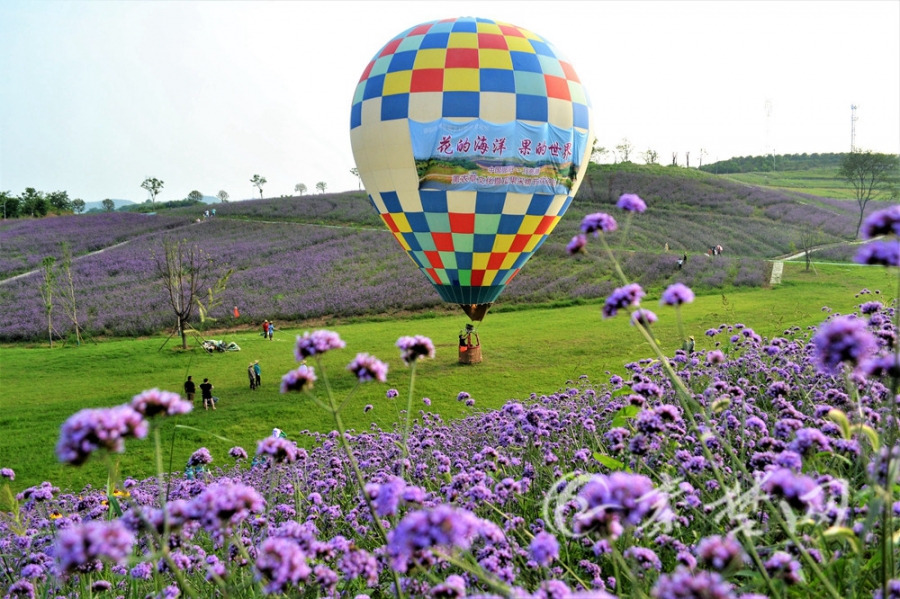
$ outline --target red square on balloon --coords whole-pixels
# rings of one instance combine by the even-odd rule
[[[530,242],[533,236],[529,234],[517,234],[510,247],[510,252],[520,252],[524,251],[525,246]]]
[[[504,36],[503,35],[486,33],[478,33],[478,45],[479,49],[492,49],[509,50],[508,45]]]
[[[541,221],[535,230],[535,234],[543,235],[547,233],[553,225],[555,217],[547,215],[543,217]]]
[[[439,92],[443,91],[443,69],[419,69],[412,71],[412,75],[410,87],[410,92]]]
[[[506,253],[498,252],[499,253],[492,252],[488,262],[488,270],[501,270],[503,262],[506,259],[507,255]]]
[[[452,233],[443,233],[433,232],[432,235],[435,245],[437,251],[452,252],[454,251],[453,239],[452,238]]]
[[[449,213],[450,228],[453,233],[474,233],[475,213]]]
[[[479,68],[479,60],[478,49],[472,48],[448,48],[445,60],[445,68]]]
[[[563,61],[560,61],[560,66],[561,66],[566,77],[569,81],[580,82],[580,81],[573,67],[569,64]]]
[[[397,48],[403,40],[403,38],[399,38],[393,40],[386,45],[379,55],[381,57],[394,54]]]
[[[545,74],[544,76],[548,97],[571,101],[571,97],[568,82],[567,80],[563,78]]]
[[[440,257],[439,252],[435,251],[425,251],[424,253],[429,262],[433,268],[444,268],[442,261]]]
[[[432,280],[434,283],[439,285],[443,283],[437,275],[436,272],[433,268],[427,268],[426,271],[428,275]]]
[[[397,233],[399,230],[391,215],[389,214],[382,214],[381,216],[383,220],[391,232]]]
[[[472,270],[471,275],[470,282],[471,286],[481,286],[484,280],[485,272],[484,270]]]

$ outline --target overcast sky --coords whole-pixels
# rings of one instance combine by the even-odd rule
[[[370,59],[388,40],[411,26],[441,18],[474,16],[512,23],[546,37],[571,61],[591,96],[598,141],[610,149],[627,137],[638,153],[652,148],[664,164],[690,151],[691,166],[717,159],[766,153],[768,145],[778,154],[849,151],[851,140],[851,104],[857,104],[856,145],[862,149],[900,153],[900,1],[810,2],[647,2],[482,1],[354,2],[105,2],[4,0],[0,2],[0,189],[19,194],[28,186],[44,191],[64,190],[89,202],[109,198],[142,201],[148,197],[139,184],[150,175],[166,182],[158,200],[183,199],[194,188],[209,196],[226,189],[233,200],[253,197],[252,174],[266,176],[265,197],[292,194],[296,183],[304,183],[312,193],[320,180],[333,192],[357,189],[349,138],[349,111],[356,83]]]

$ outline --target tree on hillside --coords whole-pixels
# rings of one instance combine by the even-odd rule
[[[354,167],[350,169],[350,173],[357,177],[358,181],[358,189],[361,190],[361,179],[358,167]]]
[[[190,327],[189,322],[194,310],[196,301],[201,295],[211,268],[211,259],[196,245],[190,245],[185,241],[173,241],[165,240],[163,244],[163,252],[161,256],[154,253],[157,274],[163,283],[169,305],[176,317],[177,332],[181,337],[183,349],[187,349],[187,332]]]
[[[703,162],[703,158],[708,155],[708,154],[705,149],[701,148],[700,151],[699,156],[700,156],[698,168],[702,169]]]
[[[75,334],[76,344],[79,345],[83,342],[78,314],[76,293],[72,271],[72,257],[70,248],[66,242],[61,242],[61,249],[62,259],[60,265],[62,276],[62,281],[58,287],[58,292],[60,299],[60,304],[63,310],[73,325]]]
[[[50,347],[53,348],[53,337],[55,330],[52,323],[53,301],[54,292],[56,287],[57,272],[56,269],[56,259],[51,256],[47,256],[42,260],[40,270],[41,278],[39,282],[39,290],[44,306],[45,313],[47,320],[47,329]]]
[[[869,201],[878,199],[886,192],[897,185],[900,166],[897,155],[856,150],[844,156],[839,169],[839,177],[853,186],[860,213],[855,236],[858,237],[865,212],[865,208]]]
[[[155,199],[162,189],[165,183],[157,178],[148,177],[142,182],[141,187],[148,191],[150,195],[150,200],[152,204],[155,204]]]
[[[300,195],[302,196],[307,190],[307,189],[306,185],[302,183],[299,183],[295,185],[294,191]]]
[[[75,214],[80,214],[84,212],[86,206],[84,200],[80,199],[81,198],[77,198],[72,201],[72,209]]]
[[[652,149],[648,149],[648,150],[642,153],[641,155],[646,164],[650,165],[653,164],[657,164],[658,157],[658,153]]]
[[[604,156],[609,153],[608,149],[600,145],[599,144],[599,140],[595,139],[593,143],[591,152],[590,161],[596,164],[600,164],[602,161]]]
[[[257,174],[254,174],[250,181],[254,186],[258,188],[260,194],[261,200],[263,197],[263,187],[267,182],[266,178],[261,176]]]
[[[633,146],[627,138],[623,138],[619,145],[616,146],[616,149],[620,156],[622,162],[629,162],[629,157],[633,150]]]
[[[324,182],[318,182],[316,185],[316,189],[320,191],[320,193],[324,193],[328,185]]]
[[[72,203],[70,200],[66,191],[55,191],[47,194],[46,197],[49,204],[57,215],[72,210]]]
[[[674,152],[673,150],[672,155],[672,161],[671,165],[673,166],[677,166],[678,152]]]
[[[21,214],[36,217],[45,217],[49,209],[49,203],[46,198],[44,193],[36,190],[28,186],[20,197],[20,210]]]
[[[104,199],[101,203],[103,207],[106,212],[111,212],[115,210],[115,205],[114,201],[108,198]]]
[[[20,202],[19,198],[12,195],[10,191],[0,191],[0,203],[2,203],[2,211],[4,219],[11,218],[16,218],[19,216]]]
[[[187,197],[188,200],[195,203],[202,202],[203,198],[203,194],[197,190],[192,190]]]
[[[814,248],[821,243],[822,234],[820,229],[814,229],[810,224],[804,224],[800,230],[799,235],[800,248],[804,253],[805,262],[807,272],[811,267],[811,253]]]
[[[686,151],[685,153],[686,159],[686,167],[689,168],[690,166],[690,151]]]
[[[227,203],[229,198],[229,194],[225,191],[224,190],[220,190],[217,195],[217,196],[221,203]]]

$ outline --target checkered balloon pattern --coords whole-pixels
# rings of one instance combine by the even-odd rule
[[[355,89],[350,116],[351,142],[356,163],[370,200],[391,232],[445,301],[461,304],[491,304],[550,234],[572,201],[588,162],[592,132],[592,113],[589,98],[571,63],[545,38],[514,25],[478,18],[456,18],[416,25],[390,40],[367,64]],[[412,147],[410,122],[427,123],[442,120],[463,123],[475,120],[499,124],[514,122],[541,125],[545,124],[586,135],[589,140],[583,154],[573,158],[578,172],[567,194],[535,193],[472,189],[421,189]]]

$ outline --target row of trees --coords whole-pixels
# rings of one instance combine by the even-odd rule
[[[606,156],[611,154],[615,162],[630,162],[633,154],[637,153],[646,164],[651,165],[660,164],[658,152],[650,148],[641,152],[637,152],[634,146],[627,138],[623,138],[619,144],[615,146],[614,151],[600,145],[598,140],[594,140],[591,155],[591,161],[598,164],[602,163]],[[673,151],[671,155],[672,159],[671,166],[678,166],[680,156],[679,152]],[[699,160],[700,168],[702,168],[703,158],[709,154],[705,149],[701,148],[699,154]],[[684,153],[685,159],[684,165],[690,168],[690,150]]]
[[[81,213],[85,208],[85,202],[79,198],[71,199],[66,191],[43,192],[29,187],[18,197],[7,191],[0,191],[0,209],[3,219],[25,217],[43,217],[52,212],[59,214],[70,212]]]

